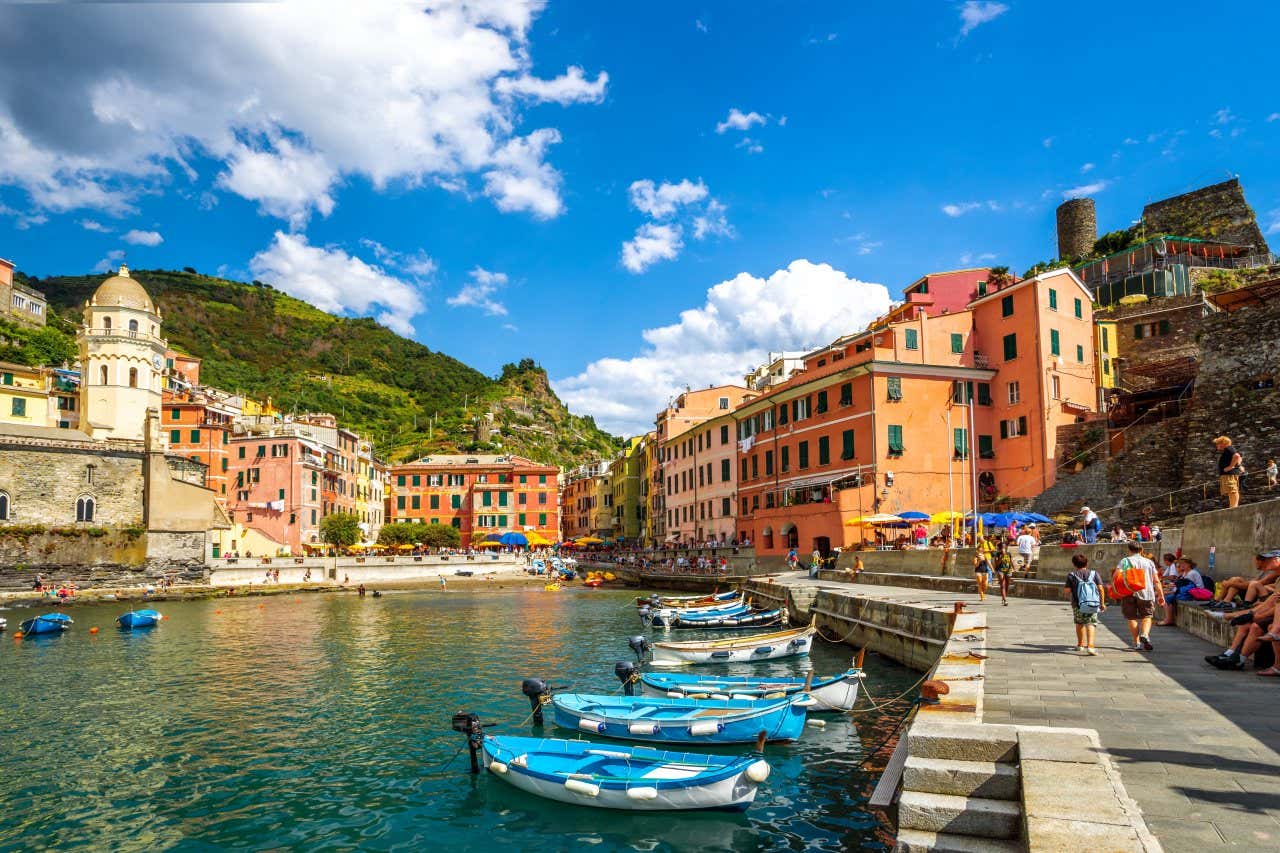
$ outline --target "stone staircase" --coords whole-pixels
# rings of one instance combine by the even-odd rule
[[[908,750],[899,802],[899,830],[896,850],[905,853],[928,850],[949,853],[1008,852],[1025,850],[1022,837],[1021,779],[1017,764],[1018,744],[1016,733],[978,725],[915,727],[908,735]]]
[[[1102,506],[1108,503],[1109,484],[1106,463],[1098,462],[1075,474],[1061,473],[1055,484],[1032,500],[1030,506],[1031,511],[1051,516],[1066,509],[1078,510],[1079,506],[1092,504]]]

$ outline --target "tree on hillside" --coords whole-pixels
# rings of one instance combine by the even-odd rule
[[[320,538],[325,542],[340,547],[348,547],[360,541],[361,533],[357,516],[350,513],[334,513],[321,519],[319,526]]]

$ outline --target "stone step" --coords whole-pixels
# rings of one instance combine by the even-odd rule
[[[900,829],[897,836],[897,842],[894,848],[895,853],[967,853],[1024,853],[1026,847],[1020,842],[1011,840],[984,838],[946,833],[939,833],[920,830]]]
[[[908,748],[910,756],[921,759],[936,759],[971,762],[1011,763],[1017,760],[1019,740],[1016,727],[1008,725],[973,725],[958,723],[917,723],[910,728],[908,735]]]
[[[948,759],[935,759],[912,756],[907,759],[904,767],[903,790],[959,796],[974,796],[1000,800],[1020,800],[1020,778],[1018,768],[1013,764],[1001,762],[983,762]]]
[[[900,828],[939,833],[973,836],[985,839],[1015,839],[1019,837],[1022,823],[1022,812],[1019,804],[1003,800],[924,793],[904,790],[899,799],[899,824]]]

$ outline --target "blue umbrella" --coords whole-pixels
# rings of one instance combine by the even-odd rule
[[[516,532],[508,532],[501,535],[498,540],[502,545],[513,546],[524,546],[528,545],[528,539],[524,534]]]
[[[1012,514],[1015,519],[1023,523],[1052,524],[1052,519],[1042,514],[1031,512],[1016,512]]]
[[[915,511],[897,512],[898,517],[907,520],[927,520],[930,518],[929,514]]]

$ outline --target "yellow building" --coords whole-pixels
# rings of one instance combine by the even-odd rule
[[[613,506],[613,532],[615,537],[629,544],[636,544],[641,537],[641,523],[643,519],[640,500],[642,473],[642,460],[641,453],[643,437],[633,437],[626,440],[622,450],[610,465],[610,489]]]
[[[0,423],[42,427],[49,426],[49,407],[48,403],[50,379],[46,371],[39,368],[4,362],[0,362]]]
[[[640,529],[639,534],[642,545],[651,546],[656,541],[654,528],[652,506],[654,489],[654,478],[656,459],[656,434],[652,431],[641,438],[640,445],[637,452],[639,457],[640,480],[639,497]]]
[[[1098,387],[1102,392],[1117,387],[1114,360],[1117,350],[1117,324],[1113,321],[1097,321],[1096,326],[1096,363],[1095,367]],[[1104,411],[1106,407],[1102,407],[1099,411]]]

